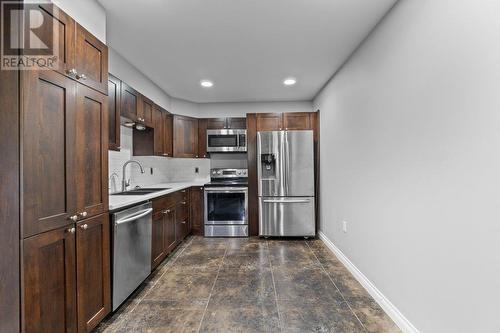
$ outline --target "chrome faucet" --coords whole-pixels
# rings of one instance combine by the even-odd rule
[[[135,163],[140,167],[141,173],[145,173],[145,172],[142,165],[137,161],[135,160],[130,160],[126,162],[125,162],[123,166],[122,173],[122,192],[126,191],[126,189],[129,185],[130,187],[130,179],[128,180],[126,180],[126,166],[131,163]]]

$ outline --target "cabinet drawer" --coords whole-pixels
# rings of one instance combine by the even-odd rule
[[[152,204],[153,210],[153,214],[160,212],[172,206],[176,203],[175,193],[171,194],[168,194],[168,195],[153,199]]]

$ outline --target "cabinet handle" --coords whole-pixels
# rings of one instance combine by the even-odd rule
[[[180,203],[183,205],[186,205],[186,201],[184,201]]]
[[[77,72],[75,68],[73,68],[66,71],[66,73],[70,76],[76,76],[77,74]]]
[[[87,78],[85,74],[79,74],[81,75],[76,74],[76,77],[77,79],[86,80],[86,78]]]
[[[200,156],[196,155],[196,159],[197,158]]]
[[[180,223],[185,224],[186,224],[186,221],[183,221]]]
[[[82,217],[85,217],[89,214],[85,211],[78,214]]]
[[[169,209],[166,210],[162,213],[167,214],[168,214],[172,211]]]
[[[72,228],[68,228],[66,231],[69,233],[74,234],[76,230],[73,226]]]
[[[73,221],[77,221],[78,217],[78,215],[72,215],[74,216],[70,216],[69,219]]]
[[[86,224],[84,224],[79,227],[84,230],[88,229],[88,225]]]

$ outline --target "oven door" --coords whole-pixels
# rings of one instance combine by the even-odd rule
[[[205,208],[204,221],[206,225],[221,225],[236,224],[243,225],[248,223],[248,188],[244,187],[214,187],[212,188],[205,188],[204,197],[205,195]]]

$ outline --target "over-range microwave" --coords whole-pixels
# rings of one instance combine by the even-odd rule
[[[244,129],[220,129],[218,130],[207,130],[207,152],[247,152],[247,131]]]

